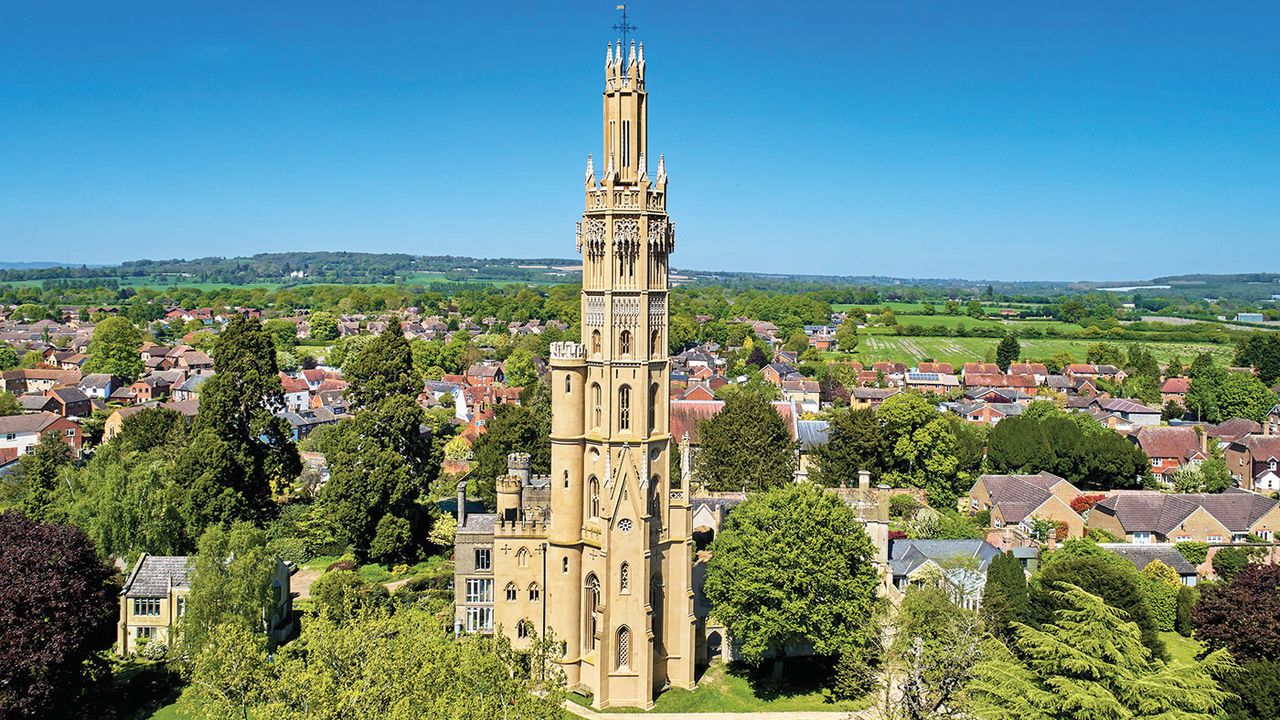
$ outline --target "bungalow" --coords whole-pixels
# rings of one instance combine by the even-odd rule
[[[911,586],[940,586],[955,598],[956,604],[967,609],[976,610],[980,607],[988,569],[991,561],[1001,553],[998,549],[983,540],[891,540],[889,544],[889,563],[892,587],[902,594]]]
[[[1172,568],[1178,573],[1181,583],[1188,586],[1196,586],[1198,578],[1196,567],[1190,563],[1174,545],[1170,543],[1138,545],[1123,543],[1099,543],[1098,547],[1118,555],[1131,562],[1142,572],[1152,561],[1159,561]]]
[[[1174,494],[1155,491],[1121,491],[1099,502],[1089,513],[1087,525],[1091,529],[1104,529],[1127,542],[1137,544],[1191,541],[1218,543],[1243,542],[1251,533],[1270,542],[1280,525],[1280,509],[1276,501],[1257,494],[1238,489],[1231,489],[1221,494]]]
[[[1225,459],[1232,476],[1242,488],[1249,490],[1273,492],[1280,489],[1280,436],[1274,435],[1249,434],[1228,443],[1225,449]]]
[[[47,432],[54,432],[79,456],[83,435],[80,425],[55,413],[41,411],[39,412],[0,417],[0,455],[8,451],[19,456],[32,452]]]
[[[947,410],[957,414],[968,421],[990,425],[994,425],[1006,418],[1021,415],[1026,409],[1025,405],[1017,403],[975,401],[964,401],[966,402],[944,403],[943,407]]]
[[[1216,425],[1207,426],[1204,431],[1206,437],[1217,442],[1219,446],[1225,446],[1245,436],[1253,434],[1262,434],[1263,426],[1259,423],[1243,418],[1232,418]]]
[[[1203,449],[1195,428],[1188,426],[1174,427],[1140,427],[1136,435],[1136,442],[1151,461],[1152,472],[1162,478],[1167,484],[1172,484],[1174,473],[1180,468],[1186,466],[1197,466],[1209,456]]]
[[[1068,481],[1051,473],[1043,471],[1034,475],[982,475],[970,491],[968,498],[970,512],[990,511],[992,526],[998,529],[1016,524],[1029,532],[1031,519],[1051,520],[1066,525],[1068,537],[1076,538],[1083,537],[1085,530],[1085,520],[1071,508],[1070,502],[1080,495],[1080,491]]]

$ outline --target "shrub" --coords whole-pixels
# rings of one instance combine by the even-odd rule
[[[414,554],[415,545],[412,535],[410,523],[406,519],[387,514],[382,517],[377,524],[374,537],[370,545],[369,551],[370,559],[382,563],[388,563],[409,558]]]
[[[1232,694],[1232,698],[1227,701],[1224,707],[1227,720],[1275,720],[1280,718],[1280,661],[1250,661],[1241,664],[1241,671],[1228,674],[1220,680],[1222,689]]]
[[[354,560],[347,559],[337,561],[331,564],[326,567],[326,572],[343,571],[354,571],[356,567],[356,564]]]
[[[1175,542],[1175,547],[1190,564],[1198,566],[1205,561],[1209,548],[1208,544],[1201,542],[1189,541]]]
[[[991,510],[983,510],[973,514],[973,520],[976,526],[983,529],[991,527]]]
[[[1176,632],[1185,637],[1191,637],[1193,630],[1193,610],[1198,598],[1199,593],[1194,587],[1183,585],[1178,589],[1177,603]]]
[[[308,550],[305,539],[298,537],[283,537],[269,541],[267,545],[268,552],[282,560],[299,566],[313,557]]]
[[[891,517],[909,520],[913,518],[916,513],[922,506],[914,495],[906,493],[898,493],[892,495],[889,502]]]
[[[1157,629],[1163,631],[1170,631],[1174,629],[1177,620],[1180,579],[1176,571],[1166,564],[1158,560],[1153,560],[1141,571],[1144,578],[1144,599]]]
[[[1070,507],[1079,514],[1083,515],[1092,508],[1106,496],[1099,494],[1087,494],[1085,495],[1079,495],[1070,502]]]
[[[1092,528],[1087,531],[1086,538],[1096,543],[1113,543],[1119,540],[1112,532],[1102,528]]]
[[[1217,549],[1212,560],[1212,566],[1214,571],[1222,581],[1228,582],[1242,569],[1247,565],[1250,559],[1250,554],[1243,548],[1226,547]]]

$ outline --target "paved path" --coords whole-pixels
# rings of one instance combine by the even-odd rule
[[[628,717],[643,718],[647,720],[868,720],[873,717],[873,710],[865,710],[853,712],[839,711],[771,711],[732,713],[638,713],[631,714],[602,713],[566,700],[563,707],[571,713],[587,720],[617,720]]]

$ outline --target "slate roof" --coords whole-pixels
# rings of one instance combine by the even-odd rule
[[[992,506],[998,508],[1006,523],[1019,523],[1053,496],[1049,489],[1066,480],[1051,473],[1043,471],[1035,475],[982,475],[979,481],[984,484],[991,499]]]
[[[497,520],[497,513],[475,513],[477,514],[467,514],[464,525],[458,525],[456,532],[459,534],[484,534],[493,535]]]
[[[1246,533],[1258,519],[1276,506],[1277,501],[1233,487],[1222,494],[1169,494],[1152,491],[1124,492],[1102,500],[1095,507],[1115,516],[1127,533],[1140,532],[1154,532],[1168,536],[1183,521],[1197,509],[1202,508],[1234,533]]]
[[[816,447],[825,446],[828,442],[829,422],[824,420],[801,420],[796,423],[798,440],[803,450],[811,450]]]
[[[1126,543],[1100,543],[1099,547],[1114,553],[1130,561],[1141,571],[1152,561],[1158,560],[1174,569],[1181,576],[1193,576],[1197,574],[1196,568],[1171,544],[1152,544],[1138,545]]]
[[[189,556],[156,556],[144,554],[140,559],[125,584],[121,592],[125,597],[162,597],[167,596],[171,587],[188,587],[191,565]]]
[[[82,388],[95,388],[104,389],[110,385],[115,379],[112,375],[104,373],[92,373],[84,376],[78,385]]]
[[[1140,403],[1131,400],[1120,398],[1105,399],[1100,405],[1105,411],[1124,414],[1160,414],[1161,410],[1148,407]]]
[[[979,561],[977,572],[984,575],[991,561],[1001,551],[983,540],[895,540],[890,542],[889,555],[889,563],[894,575],[908,575],[931,560],[937,562],[960,558],[974,558]]]

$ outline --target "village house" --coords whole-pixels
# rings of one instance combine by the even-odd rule
[[[82,373],[77,370],[66,370],[46,368],[11,369],[0,374],[0,388],[16,396],[29,393],[36,394],[42,394],[55,387],[74,385],[78,384],[82,378]]]
[[[77,386],[89,399],[106,401],[116,389],[122,386],[121,380],[109,374],[101,373],[96,373],[83,376]]]
[[[1036,386],[1044,385],[1050,374],[1046,366],[1042,363],[1012,363],[1009,368],[1007,375],[1028,376],[1032,377]]]
[[[1204,426],[1203,431],[1208,443],[1216,442],[1218,447],[1223,447],[1245,436],[1253,434],[1262,434],[1263,426],[1259,423],[1243,418],[1232,418],[1215,425]],[[1206,447],[1213,447],[1211,444]]]
[[[853,387],[850,391],[850,406],[854,409],[877,408],[886,399],[902,391],[896,388]]]
[[[1098,547],[1132,562],[1140,572],[1153,561],[1159,561],[1175,570],[1179,576],[1181,584],[1194,587],[1198,581],[1197,569],[1177,549],[1174,544],[1169,543],[1136,545],[1127,543],[1099,543]]]
[[[1174,427],[1141,427],[1135,437],[1137,444],[1150,459],[1152,472],[1159,477],[1167,484],[1172,484],[1176,470],[1186,466],[1197,466],[1208,457],[1202,446],[1202,442],[1194,427],[1186,426]]]
[[[90,417],[93,409],[93,404],[89,397],[77,387],[73,386],[52,388],[45,393],[48,403],[43,407],[64,417],[77,419]]]
[[[1088,529],[1102,529],[1129,543],[1140,544],[1193,541],[1215,544],[1244,542],[1250,533],[1270,542],[1280,524],[1280,510],[1277,501],[1236,488],[1219,494],[1174,494],[1155,491],[1119,491],[1101,501],[1089,511],[1087,521]]]
[[[173,401],[161,403],[155,402],[119,408],[112,412],[104,423],[103,442],[109,441],[119,435],[122,429],[124,421],[129,417],[145,410],[159,408],[172,410],[181,414],[189,424],[193,421],[198,411],[198,401]]]
[[[960,380],[955,375],[929,372],[907,372],[904,378],[905,389],[939,394],[943,394],[959,388]]]
[[[1232,441],[1225,446],[1224,457],[1230,473],[1239,486],[1247,490],[1274,492],[1280,490],[1280,435],[1249,434]]]
[[[976,610],[980,608],[990,562],[1000,554],[1000,550],[983,540],[923,540],[902,539],[889,541],[889,563],[891,574],[891,586],[896,592],[895,599],[912,587],[940,587],[947,590],[959,606],[969,610]]]
[[[1082,493],[1065,479],[1044,471],[1036,475],[982,475],[967,495],[968,512],[990,511],[992,527],[997,529],[1017,525],[1026,533],[1031,532],[1031,519],[1049,520],[1067,527],[1067,537],[1076,538],[1083,537],[1085,530],[1085,520],[1069,504]]]
[[[142,652],[147,644],[155,642],[168,644],[177,624],[186,613],[193,560],[191,556],[157,556],[144,553],[138,560],[119,593],[120,605],[116,647],[117,654],[123,656]],[[270,610],[263,619],[265,629],[273,643],[283,642],[292,634],[292,598],[290,590],[290,569],[277,558],[271,580],[272,594]]]
[[[1189,379],[1184,377],[1172,377],[1164,380],[1160,386],[1161,400],[1162,403],[1168,403],[1172,402],[1185,407],[1186,403],[1186,395],[1189,389]]]
[[[73,449],[75,455],[79,455],[84,435],[79,424],[55,413],[43,411],[8,416],[0,416],[0,460],[11,459],[32,452],[46,434],[52,432]]]

